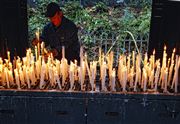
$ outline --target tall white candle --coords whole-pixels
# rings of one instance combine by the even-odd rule
[[[143,91],[146,92],[147,88],[147,74],[145,68],[143,68],[143,84],[144,88],[143,86]]]
[[[35,54],[36,62],[38,59],[38,53],[37,46],[35,46]]]
[[[80,78],[81,90],[84,90],[84,86],[85,76],[86,70],[85,66],[86,68],[85,63],[82,59],[81,64],[82,65],[78,68],[79,78]]]
[[[74,83],[74,63],[72,61],[70,64],[69,74],[70,84],[70,91],[74,90],[73,89]]]
[[[173,52],[171,58],[171,63],[174,63],[174,57],[176,49],[174,47]]]
[[[106,69],[107,67],[105,66],[107,66],[105,62],[104,62],[102,66],[102,72],[101,79],[101,83],[102,91],[106,91],[105,80],[106,82],[106,72],[107,74]]]
[[[18,89],[21,89],[20,85],[19,76],[17,69],[14,70],[16,83],[18,87]]]
[[[45,46],[43,41],[41,44],[41,54],[44,55],[44,50]]]
[[[111,91],[115,91],[115,86],[116,76],[116,72],[115,68],[113,68],[112,73],[111,79],[112,77],[111,82],[112,80],[111,87]]]
[[[65,46],[62,46],[62,58],[65,58]]]
[[[58,84],[59,89],[62,89],[60,82],[59,76],[58,75],[58,71],[55,71],[55,75],[54,73],[56,83]]]
[[[9,79],[10,85],[13,84],[14,84],[14,79],[12,70],[10,70],[8,71],[9,75]]]
[[[59,77],[60,75],[60,61],[59,60],[55,60],[56,67],[57,69],[57,73]]]
[[[7,51],[8,60],[10,63],[10,51]]]
[[[141,80],[141,66],[140,68],[141,61],[141,57],[139,53],[136,57],[136,75],[135,80],[134,91],[137,91],[136,87],[137,89],[137,83],[139,82],[140,84]]]
[[[10,85],[8,75],[8,70],[6,66],[4,69],[6,81],[7,83],[7,88],[10,88]]]
[[[132,62],[134,68],[135,66],[135,52],[133,50],[132,55]]]
[[[169,86],[172,80],[172,75],[174,67],[174,63],[171,63],[169,71],[168,80],[168,84]]]
[[[75,81],[78,81],[78,69],[77,60],[75,60],[74,65],[74,75]]]
[[[25,86],[24,75],[21,67],[19,71],[20,80],[22,85]]]
[[[30,74],[31,84],[31,85],[35,85],[36,79],[34,70],[34,66],[33,65],[31,66],[29,72],[30,70],[29,76]]]
[[[179,71],[179,58],[177,54],[176,56],[176,60],[175,73],[174,79],[175,85],[175,93],[179,92],[178,91],[178,79],[179,73],[178,75]]]
[[[130,68],[131,70],[130,65],[130,61],[131,55],[128,55],[128,59],[127,66],[127,72],[129,75],[130,72]],[[129,80],[130,80],[130,79],[129,78]]]
[[[164,90],[165,94],[167,91],[167,82],[168,72],[168,68],[166,68],[164,75],[164,84],[165,82]]]
[[[29,69],[26,68],[26,76],[25,74],[26,78],[26,80],[29,90],[31,87],[29,76]]]
[[[45,83],[44,79],[46,70],[46,66],[44,62],[43,60],[42,65],[40,77],[40,86],[39,84],[40,88],[41,89],[42,89],[44,84],[45,84]]]
[[[130,70],[130,75],[129,73],[130,77],[130,87],[133,87],[134,86],[133,82],[134,84],[134,68],[133,66]]]

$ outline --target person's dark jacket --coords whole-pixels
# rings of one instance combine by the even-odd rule
[[[65,56],[69,62],[72,61],[76,60],[75,59],[79,62],[80,58],[79,59],[80,44],[78,40],[78,34],[77,36],[78,30],[75,24],[71,21],[65,17],[63,16],[61,24],[59,27],[55,27],[52,23],[47,24],[44,28],[42,33],[41,38],[45,43],[46,46],[50,46],[52,50],[53,49],[56,49],[58,52],[58,56],[55,58],[60,59],[62,58],[62,52],[61,54],[62,46],[65,46]]]

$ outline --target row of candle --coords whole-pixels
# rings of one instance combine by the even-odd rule
[[[46,62],[43,55],[45,50],[44,43],[40,43],[39,47],[35,46],[35,56],[30,48],[28,49],[25,57],[21,58],[17,57],[11,64],[10,58],[10,54],[8,51],[8,58],[3,61],[0,57],[0,84],[5,87],[10,88],[15,85],[20,89],[24,87],[30,89],[39,82],[39,89],[43,89],[45,85],[49,82],[51,87],[56,86],[60,89],[64,88],[66,84],[70,83],[70,87],[69,90],[72,91],[74,90],[75,82],[79,83],[81,90],[85,90],[86,83],[87,79],[92,91],[97,89],[97,83],[100,81],[101,91],[108,91],[108,86],[110,91],[117,91],[117,87],[119,84],[123,92],[126,92],[128,87],[133,89],[133,91],[137,92],[139,87],[141,89],[145,92],[150,89],[154,91],[158,91],[159,86],[164,92],[168,92],[168,88],[174,89],[174,93],[178,93],[178,78],[179,74],[180,59],[179,55],[175,55],[175,48],[173,51],[171,58],[167,59],[166,46],[164,49],[163,57],[161,66],[160,60],[155,60],[155,52],[148,58],[147,52],[143,58],[142,54],[133,52],[127,56],[123,54],[119,56],[118,67],[113,67],[114,59],[113,51],[106,55],[99,48],[99,60],[90,62],[89,63],[87,59],[87,55],[83,52],[83,48],[81,48],[80,53],[80,66],[77,65],[77,61],[72,62],[68,63],[67,59],[65,57],[65,51],[63,46],[62,51],[63,56],[61,60],[54,59],[51,53]],[[99,65],[99,70],[96,69]],[[99,77],[97,80],[97,75]]]

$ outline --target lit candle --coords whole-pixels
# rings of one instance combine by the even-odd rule
[[[8,60],[10,63],[10,51],[7,51]]]
[[[43,41],[41,44],[41,51],[42,57],[44,54],[44,50],[45,46]]]
[[[174,57],[176,49],[174,47],[173,52],[171,58],[171,63],[174,63]]]
[[[166,67],[167,54],[166,51],[166,46],[164,46],[163,59],[162,67],[164,67],[162,68]]]

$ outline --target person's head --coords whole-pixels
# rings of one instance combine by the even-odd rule
[[[45,16],[49,18],[52,24],[53,22],[53,25],[58,26],[61,24],[63,14],[58,4],[53,2],[52,1],[49,5],[48,3],[46,14],[45,12]]]

